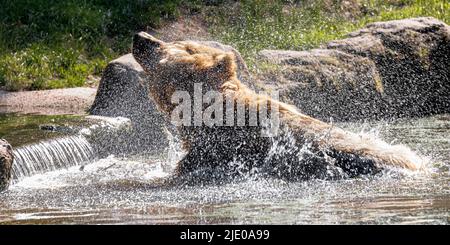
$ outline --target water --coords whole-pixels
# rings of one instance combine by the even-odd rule
[[[74,115],[47,115],[25,114],[8,113],[4,114],[0,113],[0,137],[7,139],[10,144],[15,148],[37,142],[37,141],[57,138],[64,135],[62,132],[43,130],[38,130],[41,125],[49,125],[74,126],[82,126],[89,125],[86,121],[85,117]]]
[[[16,181],[28,176],[36,174],[79,165],[85,163],[87,163],[95,158],[95,154],[93,149],[87,140],[82,136],[67,136],[51,140],[44,141],[39,143],[21,147],[14,150],[14,161],[12,173],[13,179]]]
[[[268,179],[247,181],[219,186],[187,187],[180,188],[148,189],[142,184],[156,178],[165,178],[173,162],[181,157],[176,144],[171,144],[170,151],[160,156],[136,156],[125,158],[113,156],[98,160],[81,168],[77,166],[34,175],[23,179],[12,186],[7,192],[0,194],[0,224],[37,224],[70,223],[93,224],[104,223],[143,224],[325,224],[448,224],[450,220],[450,190],[449,186],[450,148],[450,115],[440,115],[419,119],[407,119],[391,123],[380,122],[339,125],[355,132],[373,130],[386,140],[406,144],[423,155],[432,157],[427,173],[414,173],[404,170],[387,170],[376,176],[348,180],[332,181],[314,181],[291,183]]]

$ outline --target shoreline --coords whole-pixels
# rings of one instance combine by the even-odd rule
[[[30,91],[11,92],[3,90],[0,90],[0,113],[12,113],[31,114],[54,115],[62,115],[66,114],[81,115],[85,115],[95,99],[97,88],[81,87],[77,87],[75,88],[70,88],[46,90]]]

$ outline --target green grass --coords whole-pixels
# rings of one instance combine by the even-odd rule
[[[243,0],[237,9],[230,10],[225,7],[210,14],[209,21],[214,22],[213,34],[220,38],[222,42],[235,46],[242,54],[251,67],[256,66],[255,54],[262,49],[272,49],[305,50],[317,47],[329,41],[343,38],[350,32],[357,30],[372,22],[424,16],[431,16],[450,24],[450,1],[444,0],[352,0],[358,3],[359,9],[355,11],[350,9],[350,16],[342,14],[341,5],[341,0],[294,1],[273,0],[269,1],[259,0]]]
[[[130,51],[132,34],[139,30],[145,30],[148,26],[157,27],[164,21],[176,19],[182,12],[185,14],[193,11],[202,13],[210,27],[210,31],[218,40],[236,47],[242,54],[252,68],[255,63],[255,54],[262,49],[281,49],[304,50],[316,47],[331,40],[343,38],[347,33],[358,29],[371,22],[422,16],[433,16],[449,24],[450,20],[450,3],[446,0],[346,0],[358,3],[359,9],[349,9],[350,17],[341,13],[342,0],[243,0],[238,4],[230,0],[113,0],[0,0],[0,85],[9,90],[28,90],[83,86],[90,75],[99,76],[108,61]],[[220,3],[219,6],[210,6],[206,3]]]
[[[132,35],[135,31],[145,29],[147,25],[155,27],[166,19],[172,19],[178,16],[178,9],[179,5],[195,6],[197,1],[193,0],[186,1],[178,0],[143,0],[139,1],[115,0],[0,0],[0,85],[9,90],[18,90],[41,89],[82,86],[86,81],[89,75],[100,75],[107,62],[121,54],[129,52]]]

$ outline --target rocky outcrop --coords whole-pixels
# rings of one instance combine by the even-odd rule
[[[132,147],[136,149],[127,149],[127,151],[155,151],[167,147],[168,143],[166,139],[164,128],[163,128],[166,123],[164,117],[159,113],[154,104],[148,95],[145,81],[146,77],[141,67],[135,60],[130,53],[110,62],[104,70],[93,105],[90,109],[89,114],[112,117],[124,117],[129,118],[132,122],[133,131],[128,135],[122,139],[128,142],[120,142],[123,149]]]
[[[279,90],[281,99],[293,103],[305,113],[326,120],[331,117],[337,120],[377,119],[392,117],[421,116],[429,114],[450,112],[450,27],[444,23],[435,19],[427,17],[392,21],[372,23],[365,28],[348,35],[348,38],[327,43],[326,48],[300,52],[290,51],[264,50],[259,53],[265,69],[260,76],[265,88]]]
[[[309,51],[277,51],[265,50],[260,52],[260,57],[275,66],[272,72],[264,73],[264,88],[279,91],[281,99],[294,104],[306,114],[326,120],[333,118],[343,120],[348,119],[357,106],[360,114],[372,114],[379,113],[383,110],[374,106],[382,99],[383,91],[380,76],[373,61],[367,58],[353,55],[337,50],[316,49]]]
[[[115,116],[124,116],[129,117],[144,116],[149,113],[153,113],[152,103],[149,100],[145,91],[144,84],[145,76],[142,69],[138,63],[136,62],[131,54],[127,54],[114,60],[109,63],[103,72],[102,78],[100,82],[94,102],[89,112],[94,115]]]
[[[10,183],[13,160],[14,158],[11,145],[5,140],[4,139],[0,139],[0,192],[1,192],[7,189]]]

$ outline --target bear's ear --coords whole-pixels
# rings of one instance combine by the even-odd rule
[[[164,42],[155,38],[149,34],[145,32],[140,32],[134,35],[133,42],[132,53],[137,62],[145,69],[149,70],[159,61],[159,57],[158,50],[164,43]]]
[[[225,75],[227,79],[228,78],[234,75],[236,71],[236,66],[235,57],[233,53],[232,52],[228,52],[228,53],[218,55],[216,58],[216,64],[213,68],[213,71]]]

